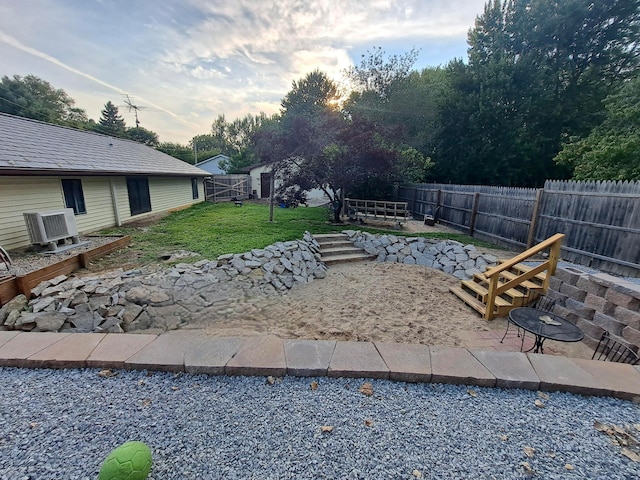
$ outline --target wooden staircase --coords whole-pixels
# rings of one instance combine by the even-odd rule
[[[322,261],[327,265],[360,261],[369,260],[377,257],[366,253],[363,249],[355,247],[352,242],[348,240],[347,234],[319,234],[314,236],[315,240],[319,243]]]
[[[544,241],[510,260],[505,261],[481,274],[475,274],[471,280],[463,280],[459,286],[453,287],[449,290],[481,314],[487,320],[507,315],[511,309],[523,306],[532,302],[547,291],[550,277],[554,275],[559,258],[561,244],[565,234],[557,234]],[[535,267],[528,266],[521,263],[545,249],[549,249],[548,259]]]

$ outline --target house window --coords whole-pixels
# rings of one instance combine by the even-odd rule
[[[198,185],[197,178],[191,178],[192,194],[192,198],[194,199],[198,199],[199,197],[199,190]]]
[[[86,209],[82,186],[81,179],[63,179],[61,180],[65,203],[66,208],[72,208],[75,215],[86,214]]]
[[[132,216],[152,211],[151,210],[151,205],[148,178],[132,177],[127,177],[127,186],[130,211]]]

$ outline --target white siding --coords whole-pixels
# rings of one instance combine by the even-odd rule
[[[13,249],[28,246],[30,242],[22,212],[57,210],[65,207],[64,197],[60,178],[81,178],[87,214],[75,215],[79,233],[87,233],[117,225],[111,193],[112,184],[116,195],[118,212],[121,223],[131,219],[126,182],[126,177],[67,177],[1,176],[0,181],[0,245],[6,249]],[[187,177],[149,177],[149,184],[152,209],[152,213],[157,213],[194,204],[205,200],[202,179],[198,177],[199,199],[192,199],[191,179]],[[142,214],[134,218],[138,218],[146,216]]]
[[[174,178],[162,177],[149,178],[149,186],[151,199],[151,203],[153,212],[164,211],[200,202],[203,200],[204,195],[202,191],[202,179],[198,179],[199,199],[193,200],[191,181],[189,177]]]
[[[115,216],[112,203],[108,177],[61,177],[64,178],[81,178],[82,185],[86,209],[87,214],[79,214],[75,216],[76,221],[79,231],[85,233],[98,230],[115,225]]]
[[[261,198],[261,187],[262,189],[261,180],[261,173],[267,173],[271,171],[271,165],[266,166],[262,166],[254,168],[250,171],[251,181],[251,188],[256,191],[256,198]],[[276,183],[276,189],[278,186],[277,181]]]
[[[0,246],[6,249],[18,248],[29,245],[30,241],[23,217],[24,212],[56,210],[65,207],[60,179],[55,177],[38,177],[34,178],[22,177],[11,177],[1,176],[0,181]]]
[[[198,199],[192,199],[191,178],[187,177],[149,177],[149,186],[151,205],[152,211],[146,213],[132,216],[130,210],[126,180],[124,177],[119,177],[116,186],[118,202],[118,208],[121,222],[126,222],[157,213],[189,206],[204,201],[203,177],[197,177],[199,195]]]
[[[270,172],[272,168],[268,165],[254,168],[250,172],[252,189],[256,191],[256,198],[261,198],[261,174]],[[329,198],[325,195],[323,191],[319,189],[314,189],[307,191],[307,199],[310,205],[320,205],[329,202]],[[282,183],[281,179],[276,176],[275,182],[275,189],[277,190]]]

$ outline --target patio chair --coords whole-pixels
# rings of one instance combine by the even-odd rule
[[[7,270],[12,264],[12,262],[10,257],[8,253],[0,245],[0,262],[2,262],[5,266],[6,264]]]
[[[598,344],[593,354],[592,359],[599,360],[626,363],[633,365],[640,365],[640,356],[629,347],[615,340],[610,335],[606,330],[602,335]]]
[[[541,295],[529,306],[543,311],[552,313],[552,312],[556,302],[557,301],[546,295]],[[507,327],[503,336],[500,342],[502,343],[508,332],[511,322],[508,315],[507,317]],[[520,329],[518,326],[517,331],[517,336],[520,337]],[[522,335],[522,342],[524,345],[524,331]]]

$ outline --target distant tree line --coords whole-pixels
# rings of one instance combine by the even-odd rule
[[[75,106],[75,102],[63,89],[56,89],[48,82],[32,75],[24,76],[14,75],[13,77],[3,76],[0,82],[0,112],[21,116],[50,123],[62,125],[84,130],[89,130],[117,137],[124,138],[140,142],[150,146],[158,146],[158,137],[156,133],[139,126],[133,127],[127,127],[125,122],[119,114],[118,109],[110,100],[106,103],[98,122],[88,118],[86,111]]]
[[[388,197],[395,182],[432,182],[540,187],[546,179],[585,179],[640,180],[640,82],[639,75],[640,1],[632,0],[489,0],[468,34],[468,61],[453,59],[447,65],[417,70],[413,68],[419,52],[416,48],[404,54],[387,56],[380,47],[363,54],[360,62],[343,73],[349,87],[344,92],[323,72],[316,70],[293,82],[276,115],[261,113],[230,121],[219,114],[208,133],[194,136],[188,144],[158,142],[157,135],[147,130],[127,128],[113,103],[107,103],[98,122],[91,121],[66,93],[35,77],[3,77],[0,86],[0,111],[130,138],[145,143],[190,164],[222,153],[231,159],[220,166],[229,174],[255,163],[269,163],[286,180],[281,193],[320,187],[334,200],[340,193],[371,198]]]

